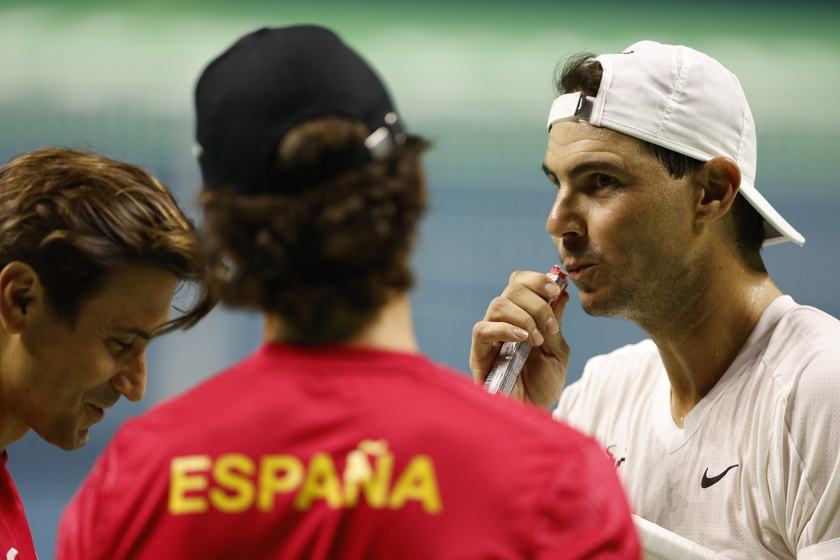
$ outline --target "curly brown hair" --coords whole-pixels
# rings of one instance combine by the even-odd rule
[[[588,96],[596,96],[600,87],[603,69],[600,63],[595,59],[596,55],[591,53],[580,53],[569,58],[557,66],[554,76],[555,90],[558,95],[569,92],[581,92]],[[765,235],[763,218],[743,196],[737,196],[732,207],[733,224],[735,229],[736,242],[743,258],[755,266],[763,268],[758,255],[763,243]],[[650,152],[656,156],[668,171],[671,177],[678,179],[702,167],[703,162],[661,146],[645,141]]]
[[[90,152],[56,148],[44,148],[18,156],[0,168],[0,269],[15,261],[27,263],[35,270],[44,288],[47,302],[58,317],[73,326],[82,305],[102,288],[108,273],[116,266],[129,263],[147,264],[170,271],[180,280],[196,285],[199,291],[187,309],[159,329],[158,334],[192,326],[210,310],[215,302],[208,288],[202,254],[194,225],[183,213],[166,187],[151,174],[136,166],[116,161]]]
[[[368,324],[391,295],[409,290],[414,280],[408,258],[419,220],[425,210],[426,193],[422,175],[421,154],[429,144],[420,138],[410,137],[390,155],[309,188],[285,189],[285,193],[253,196],[221,192],[204,192],[202,198],[208,231],[208,243],[214,260],[225,254],[233,260],[232,273],[219,287],[224,302],[232,307],[253,307],[277,315],[283,320],[283,339],[300,344],[346,341]],[[305,183],[307,176],[317,175],[349,152],[357,152],[370,132],[356,119],[331,115],[306,121],[288,133],[278,146],[276,164],[280,176],[300,178]]]

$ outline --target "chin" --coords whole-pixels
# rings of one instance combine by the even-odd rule
[[[590,297],[586,297],[582,292],[581,294],[580,301],[582,310],[588,315],[595,317],[612,317],[611,307],[603,301],[591,296],[591,294],[586,294]]]
[[[89,433],[88,429],[84,429],[77,433],[73,439],[65,446],[60,446],[67,451],[81,448],[89,442]]]
[[[580,301],[583,311],[587,314],[594,317],[604,317],[611,318],[630,319],[634,316],[632,302],[632,294],[621,291],[606,291],[602,290],[598,292],[591,290],[587,292],[580,291]]]
[[[90,438],[86,437],[80,440],[76,440],[72,442],[67,445],[60,445],[58,446],[67,451],[71,451],[82,447],[88,443],[89,439]]]
[[[69,451],[77,449],[88,443],[89,439],[89,433],[87,429],[67,433],[53,434],[39,434],[45,441],[62,449]]]

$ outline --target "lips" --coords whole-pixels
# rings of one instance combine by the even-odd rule
[[[588,270],[594,266],[594,263],[567,262],[563,265],[569,276],[572,280],[576,282],[584,276]]]
[[[105,408],[95,405],[91,403],[86,404],[94,413],[96,416],[98,422],[104,419],[106,413]]]

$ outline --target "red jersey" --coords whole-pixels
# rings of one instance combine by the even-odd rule
[[[7,451],[0,454],[0,501],[0,559],[15,560],[33,560],[37,558],[29,527],[19,495],[6,465],[8,458]]]
[[[640,558],[640,549],[628,506],[612,464],[597,442],[549,418],[544,411],[484,393],[464,376],[419,356],[336,346],[302,349],[280,344],[265,345],[237,365],[121,427],[62,516],[57,543],[57,560],[180,559],[394,559],[398,560]]]

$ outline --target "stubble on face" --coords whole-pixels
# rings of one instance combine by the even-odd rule
[[[581,222],[574,235],[555,236],[563,230],[551,231],[563,262],[594,263],[587,273],[574,280],[584,311],[590,315],[630,319],[645,329],[659,327],[677,319],[693,296],[700,271],[692,256],[691,185],[689,178],[673,179],[661,163],[641,141],[616,132],[582,123],[565,123],[553,127],[545,167],[571,185],[578,189],[576,208],[582,209],[577,217]],[[593,176],[601,173],[614,174],[620,186],[614,189],[586,191],[591,178],[585,175],[566,177],[563,173],[577,165],[590,165],[602,160],[618,171],[595,167]]]

